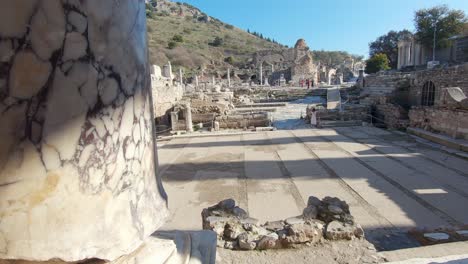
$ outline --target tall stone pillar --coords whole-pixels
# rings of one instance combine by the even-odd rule
[[[191,107],[190,103],[186,103],[185,108],[185,116],[186,128],[187,132],[193,132],[193,128],[192,117]]]
[[[263,65],[262,67],[263,63],[263,61],[260,65],[260,73],[259,71],[260,79],[260,85],[263,85]]]
[[[79,1],[43,0],[0,1],[0,237],[0,259],[19,259],[43,261],[54,259],[73,261],[95,258],[113,260],[138,248],[164,221],[168,214],[166,194],[155,171],[157,163],[155,149],[146,33],[145,0],[83,0]]]
[[[231,83],[230,72],[230,68],[228,68],[227,76],[228,82],[228,88],[231,87]]]

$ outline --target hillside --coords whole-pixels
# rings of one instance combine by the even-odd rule
[[[188,71],[198,70],[202,67],[209,71],[216,69],[220,70],[232,65],[241,68],[246,66],[253,53],[259,50],[285,48],[281,45],[261,38],[228,24],[222,22],[205,14],[198,9],[190,5],[161,0],[157,0],[155,6],[148,2],[147,13],[148,34],[150,53],[150,63],[164,65],[169,59],[175,67],[182,66]]]

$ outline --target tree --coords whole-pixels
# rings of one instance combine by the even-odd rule
[[[381,53],[387,55],[389,62],[391,68],[396,69],[398,62],[398,41],[403,39],[412,37],[412,33],[406,29],[401,31],[390,31],[386,34],[379,37],[374,41],[369,44],[369,52],[370,58],[377,54]]]
[[[465,14],[462,10],[450,10],[445,4],[427,9],[423,9],[416,11],[414,19],[416,31],[416,39],[422,44],[427,47],[433,48],[434,32],[436,28],[436,47],[440,48],[447,47],[450,42],[449,38],[462,32],[464,25],[467,21]]]
[[[376,54],[366,61],[365,73],[369,74],[378,72],[382,70],[388,70],[390,69],[389,62],[387,55],[382,53],[378,53],[380,54]]]

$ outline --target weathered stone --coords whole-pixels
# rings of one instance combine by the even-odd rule
[[[224,238],[231,240],[236,240],[239,235],[245,232],[245,231],[239,222],[230,222],[226,224],[224,231]]]
[[[256,248],[256,244],[254,240],[255,240],[253,236],[246,232],[244,232],[237,237],[238,241],[239,248],[241,249],[248,250],[252,250]]]
[[[225,200],[224,200],[218,203],[218,207],[222,209],[229,210],[231,210],[235,208],[236,204],[236,203],[234,199],[227,199]]]
[[[232,209],[233,216],[234,214],[235,216],[240,218],[244,218],[248,217],[248,213],[244,210],[243,209],[236,206],[236,207]]]
[[[264,236],[258,241],[257,245],[257,249],[259,250],[276,249],[281,247],[281,245],[280,241],[276,238],[269,236]]]
[[[317,218],[318,210],[316,206],[314,205],[310,205],[304,209],[303,212],[303,218],[307,220],[310,219],[315,219]]]
[[[239,246],[237,241],[225,241],[223,246],[225,249],[229,249],[233,250],[237,248]]]
[[[286,242],[289,244],[299,244],[308,242],[315,243],[319,241],[323,236],[323,228],[321,224],[317,224],[313,222],[309,223],[297,224],[290,225],[285,228],[287,232]]]
[[[355,237],[363,237],[364,233],[361,227],[355,225],[344,223],[337,221],[332,221],[326,226],[325,237],[330,240],[350,240],[354,238]]]
[[[248,217],[249,218],[244,218],[240,219],[240,223],[242,224],[257,225],[259,224],[259,220],[254,218]]]
[[[292,218],[287,218],[285,221],[285,223],[289,225],[300,224],[304,224],[305,221],[304,220],[302,217],[290,217]]]
[[[339,214],[343,213],[343,211],[340,207],[333,205],[329,205],[328,208],[329,211],[334,214]]]
[[[273,231],[277,231],[283,229],[285,224],[284,223],[283,221],[275,221],[271,222],[266,222],[264,226],[262,226],[268,230]]]
[[[203,228],[206,230],[213,230],[219,236],[223,236],[224,232],[224,229],[226,224],[229,220],[229,218],[224,217],[210,216],[205,219]]]

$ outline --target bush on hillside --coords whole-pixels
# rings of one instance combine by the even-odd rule
[[[171,41],[168,43],[168,47],[166,48],[171,49],[175,49],[173,48],[177,47],[177,43],[173,41]]]
[[[180,35],[174,35],[172,39],[174,42],[178,42],[180,43],[184,42],[183,37]]]
[[[224,40],[220,37],[215,37],[215,39],[210,43],[208,44],[215,47],[219,47],[223,45],[224,44]]]

